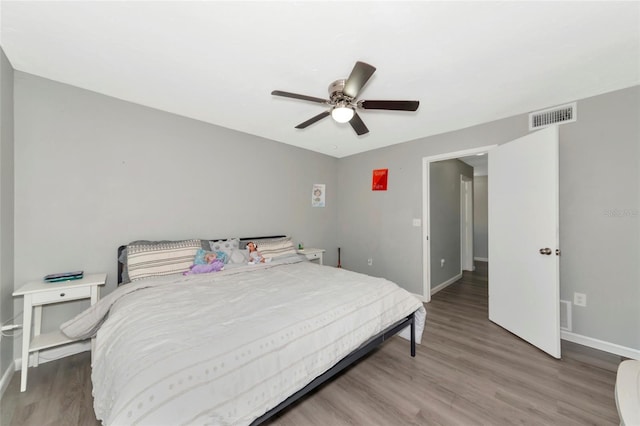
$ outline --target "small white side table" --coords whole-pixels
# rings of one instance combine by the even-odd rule
[[[43,281],[35,281],[27,283],[13,293],[13,297],[24,296],[23,319],[23,335],[21,365],[21,393],[26,390],[30,351],[35,353],[33,366],[38,366],[38,351],[72,342],[76,339],[70,339],[59,330],[41,335],[42,306],[45,305],[83,299],[90,299],[92,306],[100,299],[99,286],[104,285],[106,281],[106,273],[85,275],[82,279],[52,283],[47,283]],[[33,313],[33,339],[31,339],[32,315]]]
[[[298,250],[298,253],[301,254],[305,255],[310,261],[315,262],[321,265],[323,265],[323,254],[325,251],[324,249],[312,248],[308,248],[304,249]]]

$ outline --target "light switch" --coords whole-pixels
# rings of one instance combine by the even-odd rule
[[[421,219],[414,218],[412,222],[413,226],[416,227],[420,227],[421,225]]]

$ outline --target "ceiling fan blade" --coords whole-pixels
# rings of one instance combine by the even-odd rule
[[[271,92],[272,95],[285,97],[314,102],[319,103],[327,104],[329,102],[325,99],[323,99],[315,97],[304,95],[287,92],[276,90],[275,90]]]
[[[392,110],[412,111],[416,111],[419,106],[419,101],[403,101],[381,100],[364,100],[357,103],[361,107],[364,109]]]
[[[349,77],[346,81],[343,91],[344,94],[352,98],[356,98],[361,89],[367,82],[376,70],[376,68],[363,62],[356,62],[356,63]]]
[[[296,126],[295,128],[299,129],[303,129],[326,117],[330,115],[330,111],[325,111],[321,113],[302,123]]]
[[[368,129],[358,114],[354,112],[354,116],[353,117],[349,122],[352,127],[354,130],[358,135],[362,135],[368,133],[369,131]]]

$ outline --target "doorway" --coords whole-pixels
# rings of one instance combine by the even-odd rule
[[[438,205],[430,202],[430,170],[437,161],[463,157],[482,152],[490,152],[488,169],[492,175],[488,193],[488,211],[489,257],[492,263],[489,273],[489,320],[556,358],[560,358],[559,283],[558,164],[558,150],[559,138],[557,126],[551,126],[503,144],[423,158],[423,218],[425,225],[423,232],[424,254],[423,271],[425,299],[430,300],[434,290],[432,282],[433,232],[438,227],[432,227],[432,207]]]
[[[432,273],[430,265],[432,261],[431,244],[430,236],[432,235],[431,223],[430,204],[431,191],[430,186],[430,177],[431,163],[484,154],[498,145],[490,145],[477,148],[449,153],[423,158],[423,172],[422,176],[423,186],[423,254],[423,299],[426,303],[430,301],[432,293],[439,289],[432,288]],[[466,248],[471,254],[464,257],[467,267],[469,262],[473,268],[473,238],[470,238],[469,243],[465,243]],[[461,179],[460,186],[467,183]],[[468,185],[472,187],[472,183],[470,180]],[[472,190],[470,194],[472,198]],[[462,230],[462,222],[460,225]],[[462,263],[462,255],[460,258]]]

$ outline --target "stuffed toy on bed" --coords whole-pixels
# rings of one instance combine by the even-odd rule
[[[226,253],[222,251],[207,251],[203,249],[198,249],[194,260],[194,264],[200,264],[204,265],[210,263],[209,261],[213,259],[217,259],[221,261],[225,264],[228,263],[228,258]]]
[[[218,260],[216,260],[209,264],[195,264],[190,267],[189,271],[185,271],[182,275],[200,274],[207,273],[216,272],[220,271],[224,269],[224,263]]]
[[[200,274],[207,273],[216,272],[220,271],[224,269],[224,264],[223,260],[219,259],[216,252],[203,252],[202,261],[196,257],[195,263],[191,266],[189,270],[184,272],[183,275]]]

